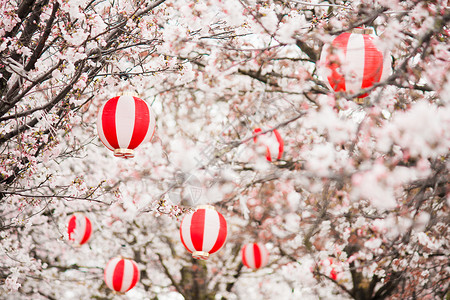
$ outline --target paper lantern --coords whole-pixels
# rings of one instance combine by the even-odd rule
[[[331,258],[330,258],[320,261],[320,264],[322,268],[323,272],[325,272],[325,274],[333,280],[337,280],[338,274],[335,268],[336,264],[335,264],[333,259]]]
[[[275,160],[281,159],[284,149],[284,142],[282,138],[277,129],[274,129],[273,131],[254,137],[254,142],[258,144],[266,147],[266,159],[271,162]],[[263,131],[261,128],[256,128],[252,133],[256,134]]]
[[[334,39],[331,45],[325,45],[322,50],[320,62],[320,70],[328,86],[336,92],[345,92],[349,94],[354,94],[358,93],[363,89],[368,88],[382,79],[383,72],[388,73],[390,66],[384,62],[383,54],[377,47],[376,42],[378,38],[369,34],[373,32],[372,29],[355,28],[351,33],[342,33]],[[366,93],[358,97],[363,98],[369,95]]]
[[[110,260],[107,264],[104,270],[104,279],[107,286],[111,289],[115,291],[120,293],[124,293],[128,291],[134,287],[138,282],[140,277],[140,273],[137,265],[134,260],[120,257],[115,257]]]
[[[73,242],[73,243],[77,245],[81,245],[87,242],[91,236],[92,230],[92,226],[90,220],[85,216],[81,214],[77,213],[70,217],[68,225],[68,232],[69,240]]]
[[[267,265],[269,258],[269,252],[263,244],[259,243],[251,243],[243,246],[241,250],[241,255],[243,264],[247,267],[255,270],[263,267]]]
[[[149,105],[141,99],[133,96],[126,95],[112,98],[103,105],[99,112],[97,120],[97,128],[98,134],[103,144],[109,149],[113,151],[116,157],[130,158],[134,157],[134,149],[143,143],[151,140],[155,131],[155,117]]]
[[[227,224],[225,218],[211,206],[206,205],[202,206],[199,206],[194,213],[188,214],[182,220],[180,228],[180,234],[181,240],[185,248],[191,253],[193,258],[207,260],[210,254],[214,253],[220,249],[224,245],[227,235]]]

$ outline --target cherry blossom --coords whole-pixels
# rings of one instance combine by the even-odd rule
[[[0,1],[0,299],[352,299],[435,299],[448,297],[449,218],[450,79],[448,46],[450,17],[447,1],[372,1],[174,0],[102,1],[52,0]],[[320,72],[322,48],[340,34],[358,27],[372,29],[378,37],[377,45],[385,56],[383,77],[368,90],[344,94],[331,91]],[[110,98],[131,93],[146,101],[156,114],[156,133],[152,140],[137,148],[133,160],[114,157],[97,136],[96,119],[101,106]],[[225,245],[205,262],[192,259],[180,242],[179,229],[182,218],[200,204],[211,204],[227,219],[229,233]],[[140,271],[140,281],[125,295],[114,295],[102,279],[105,264],[117,255],[135,260]],[[239,251],[243,245],[256,242],[266,245],[271,257],[268,265],[255,271],[243,267]],[[93,230],[90,240],[79,246],[68,241],[67,219],[76,212],[89,216]],[[255,144],[278,130],[285,144],[282,158],[268,161],[265,156],[266,148]],[[362,101],[356,97],[370,91]]]

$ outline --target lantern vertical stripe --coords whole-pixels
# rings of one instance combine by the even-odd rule
[[[122,278],[120,292],[125,292],[133,285],[131,285],[134,279],[134,267],[131,261],[127,259],[128,260],[122,260],[124,263],[123,275]]]
[[[281,159],[284,149],[284,142],[281,136],[278,131],[278,130],[275,129],[273,132],[275,135],[277,141],[279,145],[278,152],[277,160]]]
[[[357,92],[361,89],[361,85],[363,80],[365,69],[365,55],[364,38],[362,34],[350,34],[347,45],[345,59],[342,63],[341,69],[342,67],[341,73],[346,73],[345,80],[345,90],[353,94]],[[351,70],[350,72],[346,70]]]
[[[330,65],[331,73],[328,77],[328,81],[334,91],[335,90],[337,92],[346,90],[345,79],[343,75],[337,69],[341,67],[338,62],[334,62]],[[343,33],[334,39],[332,43],[332,47],[331,51],[338,54],[339,59],[341,62],[345,60],[348,41],[350,37],[351,33]],[[323,53],[324,57],[329,53]]]
[[[262,259],[261,266],[266,266],[269,261],[269,253],[266,247],[262,244],[258,244],[259,246],[260,251],[261,249],[261,253]]]
[[[190,229],[190,234],[193,245],[195,250],[198,251],[202,251],[203,246],[203,242],[205,223],[205,213],[206,215],[205,209],[199,209],[193,213]]]
[[[268,161],[272,161],[271,156],[270,150],[268,146],[266,145],[265,144],[266,148],[266,158]],[[262,129],[260,128],[256,128],[253,133],[256,134],[262,132]],[[254,137],[253,139],[256,144],[258,140],[258,137]]]
[[[249,264],[248,259],[247,261],[247,257],[250,256],[246,254],[247,247],[248,249],[247,245],[244,245],[241,251],[241,255],[242,259],[244,265],[248,266]]]
[[[133,278],[131,282],[131,284],[128,289],[129,290],[130,288],[135,286],[138,281],[140,277],[140,272],[138,267],[135,261],[129,261],[132,263],[133,271]]]
[[[272,162],[272,155],[271,153],[270,148],[267,144],[266,146],[266,159],[271,162]]]
[[[364,47],[365,51],[364,64],[365,62],[364,69],[364,75],[362,83],[360,88],[367,88],[373,85],[374,83],[379,82],[382,74],[383,62],[383,55],[376,47],[374,43],[373,38],[369,35],[362,35],[364,39]]]
[[[196,248],[196,250],[198,250],[206,252],[210,252],[210,251],[213,247],[214,246],[218,236],[219,236],[220,225],[220,221],[219,216],[215,210],[208,209],[206,210],[201,210],[205,212],[204,223],[204,231],[203,236],[208,236],[208,239],[203,239],[203,243],[201,248]]]
[[[106,266],[104,275],[105,283],[106,283],[108,287],[113,288],[113,280],[115,268],[117,264],[121,259],[122,258],[117,257],[112,259],[111,259]]]
[[[120,97],[117,103],[115,117],[117,124],[117,120],[120,120],[120,126],[116,129],[119,148],[130,148],[129,145],[131,140],[135,125],[135,102],[132,96],[125,95]]]
[[[68,228],[69,241],[70,240],[75,240],[75,233],[74,233],[76,226],[77,228],[76,219],[77,219],[76,216],[72,216],[69,221]]]
[[[254,269],[255,267],[255,261],[253,253],[253,245],[255,244],[250,244],[243,246],[245,247],[245,251],[243,252],[243,256],[244,256],[247,263],[247,266]]]
[[[149,129],[147,131],[146,135],[143,140],[144,142],[149,141],[151,141],[155,133],[156,129],[156,120],[155,116],[152,111],[150,106],[146,106],[148,107],[150,121],[149,125]]]
[[[330,270],[330,275],[331,279],[336,280],[337,278],[337,273],[335,269],[333,267],[331,271]]]
[[[187,214],[183,219],[181,225],[180,235],[182,243],[187,250],[192,253],[192,252],[196,251],[196,250],[193,245],[190,233],[190,225],[193,214]]]
[[[259,245],[257,244],[253,244],[254,258],[254,266],[255,268],[259,268],[260,267],[262,263],[262,259]]]
[[[148,129],[147,134],[144,138],[144,142],[149,141],[151,141],[152,140],[156,130],[155,131],[156,127],[156,124],[155,126],[156,121],[154,117],[152,115],[151,118],[151,123],[150,123],[153,129],[154,130],[149,130]]]
[[[251,244],[246,247],[247,248],[246,252],[247,256],[247,260],[249,264],[250,267],[254,269],[256,268],[255,258],[254,251],[254,245],[256,244]]]
[[[124,275],[124,268],[125,260],[121,259],[116,265],[113,272],[113,278],[112,283],[113,289],[117,291],[121,291],[122,287],[122,283]]]
[[[103,129],[103,121],[102,123],[103,118],[97,118],[97,129],[101,142],[109,149],[113,151],[114,151],[114,148],[110,145],[105,136]],[[104,108],[106,104],[104,104],[101,108],[98,115],[103,116],[103,114]]]
[[[257,128],[255,129],[254,130],[254,134],[256,134],[263,131],[262,130],[261,128]],[[254,141],[256,142],[257,141],[257,137],[254,137]]]
[[[101,122],[103,126],[101,131],[104,135],[105,139],[110,145],[112,149],[119,148],[119,145],[116,130],[116,114],[115,114],[119,97],[114,97],[107,102],[104,106],[102,112],[102,118]]]
[[[83,216],[81,219],[83,219],[84,223],[85,223],[83,229],[84,227],[84,234],[81,241],[80,240],[80,244],[82,244],[86,243],[89,239],[91,235],[92,229],[91,223],[89,219]]]
[[[121,260],[124,262],[123,269],[123,276],[122,276],[120,292],[126,292],[131,285],[131,284],[133,280],[134,272],[134,268],[130,260],[126,259],[128,260]]]
[[[220,224],[218,236],[216,242],[211,250],[209,250],[209,253],[213,253],[219,250],[225,243],[225,242],[227,235],[227,224],[225,219],[222,214],[218,213],[217,214],[219,218],[219,222]]]
[[[128,148],[133,149],[143,142],[144,138],[147,136],[147,132],[153,127],[146,126],[149,124],[151,116],[149,108],[146,103],[138,98],[133,98],[134,102],[135,110],[143,112],[140,114],[136,114],[134,121],[134,127],[131,140],[130,140]]]

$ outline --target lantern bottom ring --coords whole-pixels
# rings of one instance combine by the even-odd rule
[[[118,157],[129,158],[133,158],[134,156],[134,151],[133,149],[121,148],[117,148],[119,149],[114,149],[114,156]]]
[[[69,242],[73,248],[81,248],[82,244],[79,243],[72,239],[69,239]]]
[[[208,252],[200,251],[196,251],[192,253],[192,257],[196,259],[198,259],[207,260],[209,256],[209,253]]]
[[[113,294],[121,296],[121,295],[125,295],[125,292],[122,292],[114,290],[113,291],[112,290]]]

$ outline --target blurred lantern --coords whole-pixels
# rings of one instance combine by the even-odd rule
[[[98,134],[103,144],[109,149],[113,151],[116,157],[130,158],[134,157],[134,149],[138,147],[141,143],[150,141],[154,135],[155,129],[155,117],[150,107],[146,102],[139,98],[128,95],[115,97],[107,101],[102,107],[99,112],[97,120],[97,128]]]
[[[263,267],[267,265],[269,258],[269,252],[263,244],[259,243],[251,243],[243,246],[241,250],[242,261],[245,266],[249,268],[255,269],[255,270]]]
[[[81,214],[77,213],[73,215],[69,218],[68,228],[68,232],[69,240],[73,242],[77,245],[81,245],[87,242],[91,236],[92,230],[92,226],[90,220],[85,216]]]
[[[281,159],[284,149],[284,142],[282,138],[277,129],[274,129],[273,131],[254,137],[254,142],[258,144],[266,147],[266,159],[271,162],[275,160]],[[262,128],[256,128],[253,132],[253,134],[258,134],[256,133],[262,132]]]
[[[187,250],[192,253],[193,258],[207,260],[209,255],[219,250],[224,245],[227,235],[227,224],[225,218],[211,206],[207,205],[202,205],[197,208],[195,212],[187,215],[182,220],[180,228],[180,235],[182,243]]]
[[[390,70],[389,60],[383,58],[383,53],[378,49],[376,45],[378,38],[372,35],[373,31],[372,29],[355,28],[351,33],[342,33],[334,39],[331,45],[325,45],[322,50],[320,61],[321,68],[320,70],[328,86],[336,92],[346,92],[349,94],[354,94],[359,92],[363,89],[368,88],[386,78]],[[365,93],[357,98],[364,98],[369,94]]]
[[[324,272],[326,276],[330,277],[331,279],[336,281],[338,276],[338,274],[335,268],[336,264],[334,262],[333,258],[330,257],[330,258],[320,261],[320,265],[322,269],[322,272]]]
[[[107,286],[111,289],[117,292],[124,293],[128,291],[134,287],[138,282],[140,277],[140,273],[137,265],[134,260],[120,257],[115,257],[110,260],[107,264],[104,270],[104,279]]]

